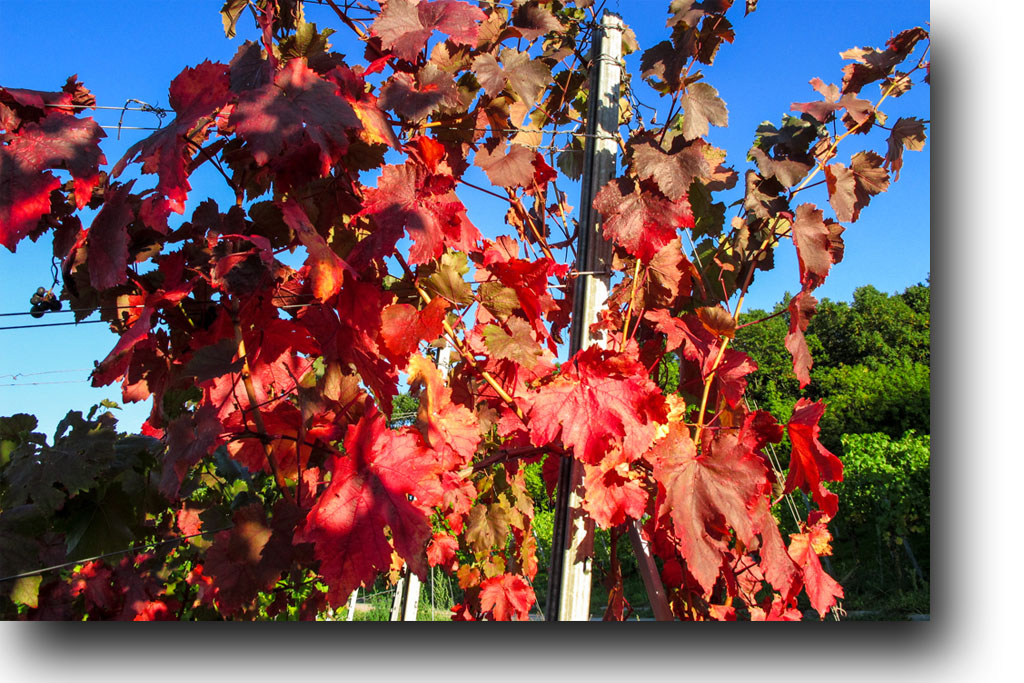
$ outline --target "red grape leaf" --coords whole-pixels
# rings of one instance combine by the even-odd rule
[[[834,518],[838,509],[838,497],[824,487],[824,481],[843,481],[843,464],[838,458],[824,447],[818,439],[820,428],[818,423],[825,409],[825,405],[822,401],[814,402],[801,398],[796,402],[792,416],[786,426],[792,445],[791,459],[784,492],[789,493],[798,487],[811,493],[814,500],[828,517]]]
[[[420,392],[420,401],[418,413],[418,422],[421,426],[427,444],[437,452],[443,470],[448,471],[461,467],[470,462],[480,441],[480,427],[474,413],[464,406],[452,402],[452,392],[445,384],[445,380],[431,361],[420,355],[413,355],[407,367],[409,385],[424,384],[424,390]]]
[[[815,312],[818,301],[806,291],[801,291],[797,296],[790,300],[788,307],[790,319],[789,330],[785,339],[785,346],[793,358],[793,369],[799,381],[801,390],[810,382],[810,371],[813,365],[813,361],[805,340],[804,333]]]
[[[91,198],[93,189],[99,181],[99,165],[107,162],[99,147],[99,140],[106,136],[92,118],[79,119],[56,110],[46,112],[39,122],[26,122],[16,131],[8,131],[6,136],[11,142],[0,147],[0,242],[13,253],[18,242],[35,228],[40,218],[50,212],[50,193],[62,184],[48,169],[63,169],[70,172],[74,181],[76,206],[81,209]],[[0,88],[0,94],[12,94],[11,90]],[[41,98],[38,107],[44,107]]]
[[[273,159],[294,149],[301,149],[306,141],[311,141],[319,149],[320,175],[326,176],[348,148],[348,130],[361,129],[362,123],[350,104],[342,97],[337,84],[324,79],[307,66],[304,59],[293,59],[275,75],[274,82],[242,93],[230,120],[240,138],[247,142],[250,150],[258,165],[266,165]]]
[[[552,381],[541,386],[530,401],[529,414],[530,437],[534,445],[543,446],[552,442],[561,433],[561,441],[583,463],[598,464],[611,450],[620,449],[632,459],[646,451],[653,442],[658,421],[664,421],[664,399],[657,387],[648,377],[645,368],[633,357],[592,346],[579,352],[561,366],[561,373]]]
[[[393,111],[408,120],[414,122],[422,120],[442,107],[457,107],[460,103],[458,91],[451,75],[438,68],[435,64],[429,62],[419,70],[416,76],[403,72],[395,74],[381,88],[378,103],[381,108]]]
[[[371,583],[378,573],[390,569],[393,550],[408,563],[411,570],[425,579],[428,566],[425,551],[432,534],[429,518],[430,507],[440,501],[439,464],[433,452],[424,446],[419,433],[412,429],[390,430],[382,414],[371,408],[358,423],[349,426],[344,442],[345,456],[332,456],[329,465],[331,479],[327,489],[322,493],[295,535],[296,542],[312,542],[321,573],[329,587],[328,598],[333,605],[341,605],[355,588]]]
[[[188,165],[194,152],[203,141],[207,130],[213,125],[215,112],[232,99],[227,65],[206,60],[194,68],[186,68],[171,82],[168,100],[178,115],[170,124],[132,146],[112,169],[112,177],[120,176],[128,164],[138,158],[142,160],[142,173],[157,173],[159,177],[156,190],[166,201],[166,208],[181,214],[190,189]]]
[[[590,516],[601,528],[608,529],[624,523],[629,519],[640,519],[645,512],[648,496],[640,481],[630,477],[628,465],[624,460],[616,464],[605,462],[599,465],[584,464],[584,487],[586,494],[583,500],[583,506]]]
[[[410,162],[400,166],[384,166],[376,187],[365,190],[364,213],[371,216],[381,232],[367,256],[376,257],[393,253],[394,246],[405,229],[414,242],[409,251],[409,264],[415,265],[427,262],[441,255],[446,245],[461,251],[476,251],[480,233],[467,219],[465,208],[452,189],[453,178],[442,174],[432,175],[420,164]]]
[[[224,429],[213,406],[205,404],[199,407],[195,413],[184,413],[169,423],[166,429],[167,450],[163,463],[161,477],[158,488],[161,493],[170,500],[177,499],[181,484],[187,476],[188,470],[213,451],[222,442],[221,435]]]
[[[281,576],[281,568],[263,559],[263,552],[273,534],[266,522],[264,512],[260,503],[254,503],[234,511],[232,518],[233,528],[216,534],[212,546],[207,550],[204,572],[212,578],[216,589],[216,602],[225,613],[232,614],[252,603],[259,592],[270,590]]]
[[[134,211],[128,203],[128,198],[135,180],[106,190],[104,203],[88,231],[86,243],[88,248],[87,260],[90,283],[97,290],[112,288],[127,281],[126,269],[128,261],[128,242],[127,227],[134,218]]]
[[[503,574],[483,580],[480,585],[480,598],[481,610],[486,613],[490,612],[497,621],[505,621],[513,619],[524,620],[528,618],[530,609],[535,601],[535,595],[531,586],[523,577],[512,574]]]
[[[819,556],[831,554],[829,543],[832,537],[823,523],[815,523],[804,533],[790,535],[791,541],[788,551],[790,556],[802,570],[804,587],[812,606],[823,619],[826,612],[835,604],[835,600],[844,596],[843,588],[822,569]]]
[[[417,350],[421,341],[433,342],[442,334],[446,310],[450,304],[442,297],[434,297],[428,305],[421,311],[408,304],[398,303],[387,306],[381,313],[381,337],[385,346],[394,359],[403,361]]]
[[[322,303],[340,292],[346,271],[356,277],[354,269],[340,257],[335,252],[310,222],[306,213],[300,205],[293,201],[274,202],[281,211],[284,221],[295,233],[306,248],[309,255],[305,263],[310,267],[310,276],[312,280],[312,291],[315,298]]]
[[[414,63],[418,54],[426,45],[434,29],[446,33],[454,43],[475,47],[480,23],[488,17],[480,8],[459,0],[388,0],[371,27],[371,35],[380,36],[383,47],[390,50],[395,56]]]
[[[713,588],[719,577],[721,564],[726,557],[732,528],[740,541],[747,545],[752,543],[756,529],[750,509],[767,484],[767,472],[761,459],[744,449],[717,448],[707,455],[698,455],[688,429],[683,423],[671,422],[667,435],[657,443],[645,457],[653,464],[655,478],[666,493],[658,515],[669,514],[680,552],[686,561],[688,570],[707,593]]]
[[[680,227],[690,228],[694,227],[694,217],[689,203],[685,197],[675,201],[671,201],[652,188],[648,189],[645,181],[638,187],[630,178],[619,178],[609,182],[598,193],[594,201],[594,207],[604,218],[602,229],[605,236],[621,246],[642,261],[648,261],[662,248],[676,238]]]

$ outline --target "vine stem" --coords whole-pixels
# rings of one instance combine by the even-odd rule
[[[704,383],[702,396],[696,429],[697,442],[699,444],[704,426],[704,420],[711,384],[724,356],[725,351],[729,344],[730,338],[725,338],[720,347],[710,372]],[[745,297],[745,293],[740,296],[733,314],[734,320],[739,317]]]
[[[507,393],[487,370],[480,368],[471,354],[467,352],[449,323],[445,318],[442,322],[444,331],[461,356],[495,391],[498,395],[515,413],[525,424],[525,415],[512,397]],[[409,266],[400,254],[396,254],[396,258],[411,281],[418,294],[425,303],[429,304],[432,298],[419,284]]]
[[[237,301],[232,301],[232,307],[231,314],[239,357],[243,360],[242,375],[243,383],[251,406],[256,406],[258,403],[246,351],[241,327],[238,316],[238,306]],[[274,459],[271,444],[261,440],[267,460],[276,484],[282,494],[289,503],[294,503],[291,493]],[[269,436],[266,429],[260,411],[255,407],[252,411],[258,432],[264,436]]]
[[[633,308],[633,303],[635,298],[641,262],[638,257],[635,264],[629,302],[626,313],[618,352],[622,352],[626,344],[628,329]]]

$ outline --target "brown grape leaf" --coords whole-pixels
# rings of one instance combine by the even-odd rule
[[[605,218],[601,228],[605,236],[642,261],[649,261],[658,251],[678,236],[678,228],[693,228],[694,218],[687,198],[671,201],[652,187],[648,190],[648,181],[642,181],[639,186],[629,178],[618,178],[611,181],[600,190],[594,200],[594,208]]]
[[[823,219],[823,213],[812,204],[806,203],[797,207],[795,218],[792,224],[792,237],[797,251],[801,282],[805,290],[809,291],[821,285],[827,277],[833,262],[830,249],[832,234]]]
[[[709,178],[713,170],[699,146],[688,146],[668,154],[651,139],[646,139],[632,146],[632,165],[641,180],[653,179],[663,194],[671,200],[676,201],[686,196],[692,182],[696,179]]]
[[[551,68],[539,60],[532,60],[528,52],[520,52],[512,48],[503,48],[500,54],[501,65],[492,54],[486,53],[476,58],[473,63],[473,71],[488,96],[494,97],[507,88],[513,92],[520,101],[530,106],[534,105],[551,80]]]
[[[527,41],[531,41],[550,32],[561,32],[566,29],[545,4],[539,0],[529,0],[517,6],[512,17],[512,25],[518,34]]]
[[[882,51],[872,48],[863,49],[855,48],[840,53],[841,58],[855,60],[856,63],[846,65],[843,69],[842,93],[858,93],[865,85],[884,78],[911,53],[919,41],[929,39],[928,31],[918,26],[901,32],[888,41],[886,49]]]
[[[870,202],[870,197],[887,190],[889,183],[888,173],[883,167],[883,159],[874,152],[866,151],[854,155],[849,168],[839,163],[834,163],[825,167],[826,178],[830,204],[835,212],[838,220],[842,222],[855,222],[859,217],[860,211]]]
[[[492,138],[478,149],[473,162],[484,171],[492,184],[503,187],[530,187],[535,172],[534,159],[537,153],[519,144],[511,144],[506,154],[504,143],[496,138]]]
[[[418,54],[426,45],[433,31],[437,30],[447,34],[453,43],[475,47],[480,23],[488,17],[481,9],[461,0],[423,0],[417,3],[409,0],[388,0],[375,20],[371,28],[371,35],[380,36],[382,45],[396,56],[407,61],[414,62]]]
[[[709,133],[709,124],[719,127],[726,127],[728,123],[728,112],[725,104],[718,95],[718,91],[713,87],[705,83],[694,83],[679,99],[679,103],[684,111],[681,132],[684,138],[690,140],[705,136]]]
[[[923,121],[915,117],[907,118],[900,117],[893,125],[888,140],[887,152],[882,166],[892,172],[894,182],[898,181],[903,162],[903,149],[914,151],[922,150],[926,141],[926,135]]]
[[[483,335],[488,349],[494,358],[510,360],[528,369],[532,369],[543,354],[542,348],[534,336],[533,328],[530,323],[517,316],[511,316],[505,321],[511,333],[507,332],[498,325],[488,325],[484,328]]]

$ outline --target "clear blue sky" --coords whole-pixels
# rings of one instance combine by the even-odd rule
[[[100,105],[121,107],[129,97],[166,107],[168,83],[183,69],[207,59],[228,62],[244,39],[256,37],[248,21],[241,21],[236,39],[225,39],[218,12],[223,0],[113,2],[108,0],[31,2],[0,0],[0,85],[55,91],[74,73],[95,94]],[[735,12],[736,42],[722,46],[714,66],[706,70],[707,81],[716,87],[729,108],[729,129],[711,129],[710,141],[730,152],[727,162],[742,171],[755,128],[764,120],[778,124],[792,102],[819,99],[807,82],[815,76],[837,84],[841,78],[841,51],[857,46],[882,46],[892,33],[929,22],[929,4],[920,0],[761,0],[758,10],[747,18]],[[845,257],[816,295],[848,301],[854,288],[868,283],[890,293],[925,280],[930,271],[930,140],[923,153],[907,152],[900,181],[889,192],[875,197],[858,222],[847,228]],[[102,359],[117,340],[103,324],[0,331],[0,416],[25,411],[39,416],[41,430],[49,435],[68,409],[85,409],[105,398],[120,402],[119,386],[91,390],[85,378],[94,361]],[[51,285],[49,236],[37,243],[23,242],[15,255],[0,247],[0,313],[26,310],[35,287]],[[786,292],[799,289],[797,267],[790,243],[777,250],[776,271],[759,276],[746,306],[769,308]],[[608,1],[609,8],[620,13],[646,47],[664,38],[667,0]],[[930,118],[928,88],[919,88],[885,108],[893,120],[901,114]],[[496,234],[504,226],[492,224],[493,206],[473,195],[463,196],[471,216],[485,234]],[[110,166],[146,132],[110,130],[104,146]],[[198,201],[222,191],[216,176],[195,176],[187,216]],[[148,412],[148,405],[133,405],[118,413],[125,430],[137,429]],[[329,9],[307,5],[307,20],[333,27]],[[355,63],[362,53],[339,30],[337,47]],[[127,112],[124,125],[155,126],[152,114]],[[120,112],[101,110],[91,114],[101,124],[116,125]],[[0,327],[36,322],[29,317],[0,317]],[[848,147],[841,158],[865,148],[881,148],[876,137],[864,147]],[[658,107],[655,96],[640,91],[641,101]],[[825,195],[809,196],[808,200],[825,205]],[[635,73],[640,54],[627,58]],[[55,316],[41,322],[71,319]]]

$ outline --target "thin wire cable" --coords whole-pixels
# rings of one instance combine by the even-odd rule
[[[126,549],[102,554],[87,558],[80,559],[25,572],[18,574],[0,578],[0,583],[41,574],[77,565],[145,549],[150,549],[173,543],[177,544],[194,537],[202,536],[232,529],[234,525],[219,528],[188,535],[151,543],[137,545]]]
[[[62,374],[74,372],[91,371],[93,368],[81,368],[79,369],[56,370],[28,373],[16,373],[0,375],[0,378],[10,378],[15,379],[19,377],[26,377],[53,374]]]
[[[107,321],[99,320],[83,320],[85,321],[73,322],[43,323],[30,325],[8,326],[0,327],[0,331],[5,330],[28,329],[59,326],[78,325],[102,323],[107,323]]]

